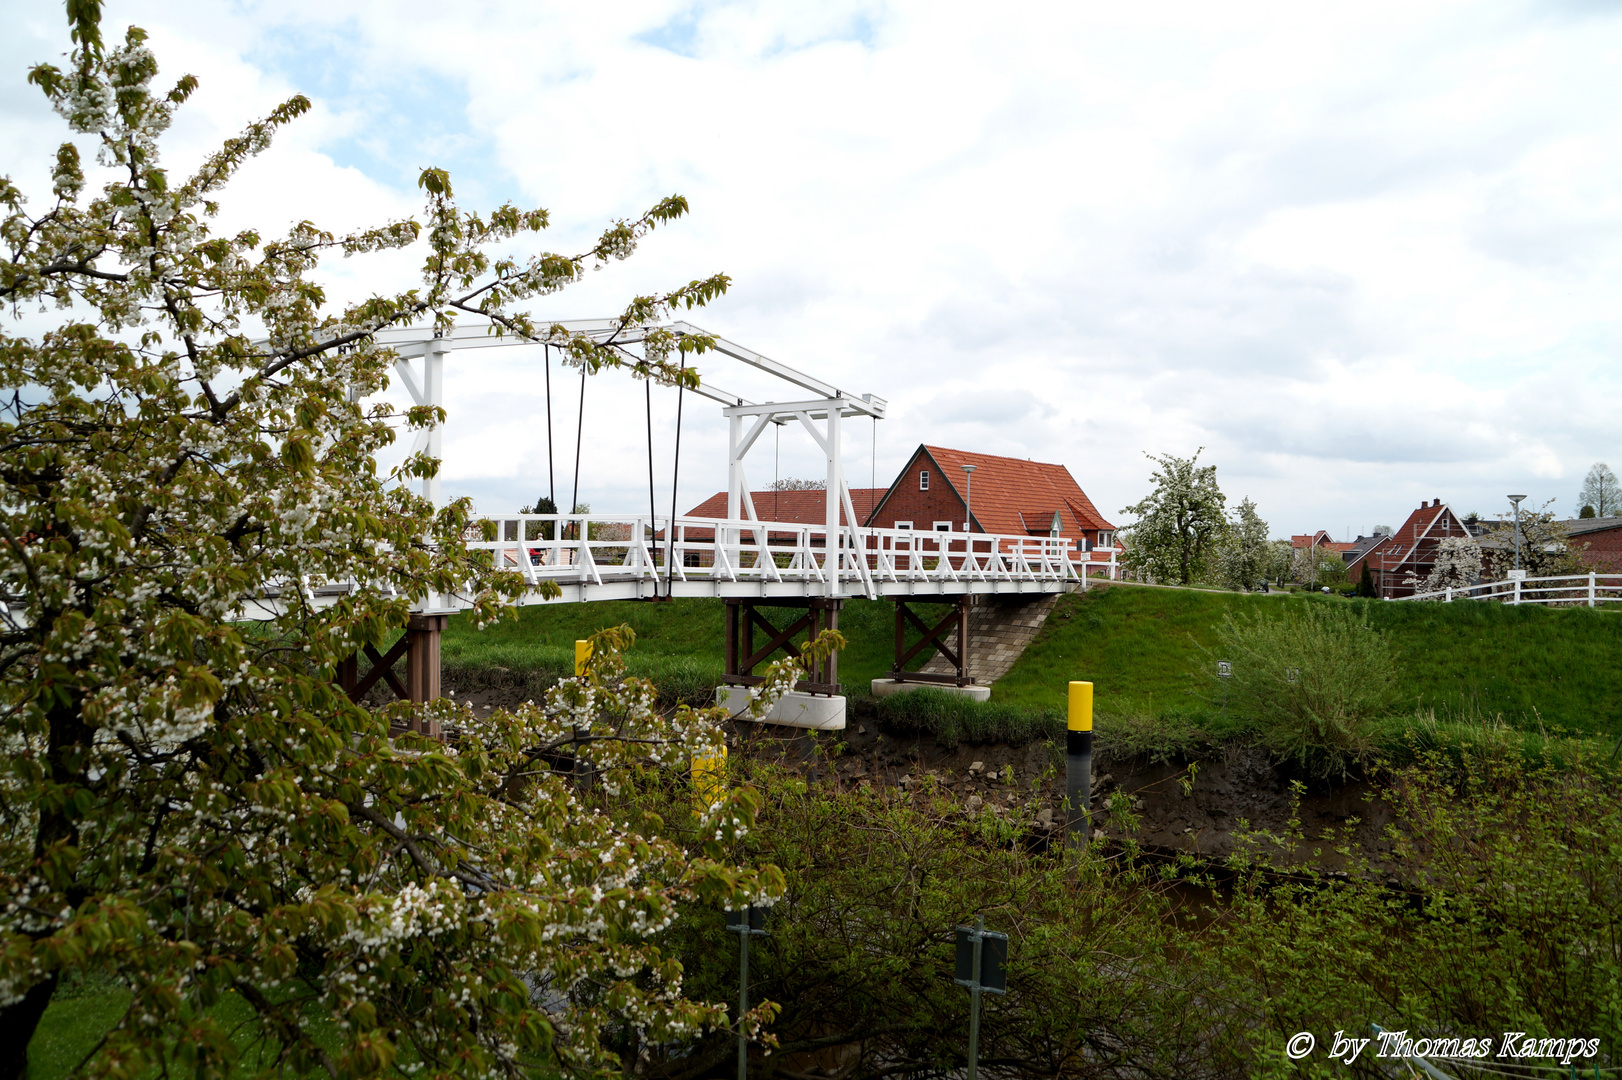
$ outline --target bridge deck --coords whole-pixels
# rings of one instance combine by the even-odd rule
[[[984,593],[1052,593],[1082,582],[1085,568],[1113,573],[1115,553],[1078,553],[1068,538],[844,528],[835,532],[831,558],[827,531],[823,526],[738,519],[674,518],[637,516],[547,515],[486,516],[481,527],[495,536],[470,545],[491,552],[498,566],[515,570],[536,584],[548,579],[564,589],[564,600],[583,601],[657,596],[762,597],[829,596],[955,596]]]
[[[979,594],[1045,594],[1085,585],[1087,574],[1115,577],[1115,549],[1078,553],[1069,539],[1015,535],[844,528],[837,530],[831,561],[826,528],[819,525],[682,517],[663,516],[552,515],[492,515],[477,519],[470,549],[489,552],[496,566],[517,572],[536,587],[521,598],[519,604],[600,602],[665,596],[757,598],[840,597],[956,597]],[[273,619],[287,607],[279,595],[245,601],[244,618]],[[344,582],[300,589],[319,608],[352,590]],[[437,597],[433,611],[456,611],[467,603],[455,595]],[[538,589],[547,581],[563,590],[560,598],[546,601]]]

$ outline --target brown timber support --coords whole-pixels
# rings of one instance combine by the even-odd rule
[[[369,644],[361,652],[372,665],[363,675],[360,670],[359,653],[338,664],[337,681],[340,687],[352,701],[360,702],[380,680],[384,682],[398,699],[422,705],[441,697],[441,637],[449,618],[442,614],[411,614],[405,633],[383,655]],[[438,722],[427,720],[418,710],[411,721],[410,729],[434,738],[440,735]],[[405,681],[401,681],[394,669],[402,657],[406,660]]]
[[[956,599],[953,609],[933,627],[927,626],[904,600],[896,600],[894,658],[890,679],[899,682],[928,682],[964,686],[973,684],[974,680],[969,673],[969,613],[972,597],[965,595]],[[956,674],[938,674],[906,670],[906,665],[926,647],[933,647],[956,670]],[[923,636],[910,647],[906,646],[906,629],[908,622]],[[942,636],[955,625],[956,634],[955,648]]]
[[[757,686],[766,680],[754,674],[754,669],[780,650],[792,657],[802,656],[795,639],[803,633],[807,642],[814,639],[824,630],[837,630],[842,600],[836,598],[764,599],[727,598],[726,647],[724,682],[728,685]],[[807,693],[836,695],[841,693],[837,669],[838,655],[835,651],[825,659],[813,662],[795,686],[796,690]],[[806,613],[780,630],[757,609],[763,607],[802,608]],[[766,642],[757,649],[755,642],[756,629],[762,632]]]

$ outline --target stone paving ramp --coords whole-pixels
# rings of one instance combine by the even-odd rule
[[[975,597],[969,618],[969,674],[981,685],[989,685],[1007,673],[1043,625],[1058,599],[1057,593],[1034,596],[1005,596],[987,595]],[[921,669],[925,673],[955,674],[955,669],[937,653]]]

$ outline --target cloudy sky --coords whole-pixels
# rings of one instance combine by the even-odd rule
[[[1399,522],[1424,498],[1492,514],[1512,490],[1572,513],[1582,476],[1597,459],[1621,468],[1618,288],[1622,274],[1622,8],[1606,3],[1114,4],[674,3],[106,2],[106,22],[147,27],[167,78],[192,71],[203,86],[178,123],[167,154],[178,169],[287,94],[306,93],[316,108],[239,178],[223,224],[277,230],[306,217],[334,230],[419,211],[414,182],[422,166],[447,167],[470,208],[509,200],[552,210],[551,248],[582,251],[602,225],[679,191],[694,212],[648,240],[635,256],[534,309],[543,318],[609,315],[629,296],[723,271],[734,288],[693,322],[850,390],[889,399],[889,420],[851,425],[845,463],[853,481],[886,483],[919,442],[1065,463],[1108,516],[1143,496],[1155,454],[1204,453],[1231,499],[1253,497],[1278,536],[1322,527],[1339,536]],[[542,356],[510,348],[452,357],[446,484],[494,512],[532,501],[549,483]],[[2,0],[0,170],[38,192],[61,128],[25,80],[27,66],[68,48],[59,3]],[[578,496],[598,510],[632,512],[648,504],[646,415],[642,387],[610,374],[587,385]],[[724,426],[715,406],[689,401],[683,428],[681,508],[724,485]],[[561,503],[574,482],[579,379],[554,371],[553,465]],[[415,256],[335,263],[333,296],[409,287]],[[777,460],[766,446],[750,459],[754,486],[818,468],[804,438],[785,431]],[[674,392],[656,391],[652,418],[660,509],[669,503]],[[714,363],[716,383],[765,398],[790,396]]]

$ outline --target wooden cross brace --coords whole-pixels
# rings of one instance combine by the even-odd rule
[[[359,670],[358,654],[340,663],[337,673],[339,686],[353,702],[361,702],[379,681],[383,681],[398,699],[422,705],[441,696],[441,658],[440,639],[447,622],[446,615],[412,614],[404,633],[384,655],[368,644],[361,650],[372,666],[363,676]],[[438,723],[425,720],[419,715],[412,723],[413,729],[438,736]],[[406,677],[403,684],[392,669],[403,656],[406,661]]]
[[[753,669],[780,650],[795,658],[803,654],[795,640],[802,632],[808,640],[813,639],[824,629],[837,629],[840,600],[811,599],[801,601],[727,599],[725,682],[730,685],[754,686],[765,682],[764,678],[753,674]],[[806,668],[805,678],[796,683],[796,690],[812,693],[837,694],[841,691],[837,676],[837,653]],[[802,607],[806,612],[781,631],[759,611],[758,607]],[[766,643],[759,648],[754,647],[757,628],[766,634]]]
[[[973,682],[968,671],[968,617],[970,598],[965,596],[958,599],[953,610],[949,612],[931,629],[901,600],[896,600],[895,639],[895,657],[890,677],[896,681],[945,682],[966,685]],[[906,671],[906,665],[926,647],[934,647],[957,671],[956,676]],[[909,648],[905,644],[906,626],[908,622],[923,636]],[[943,634],[955,625],[956,631],[956,649],[949,645]]]

